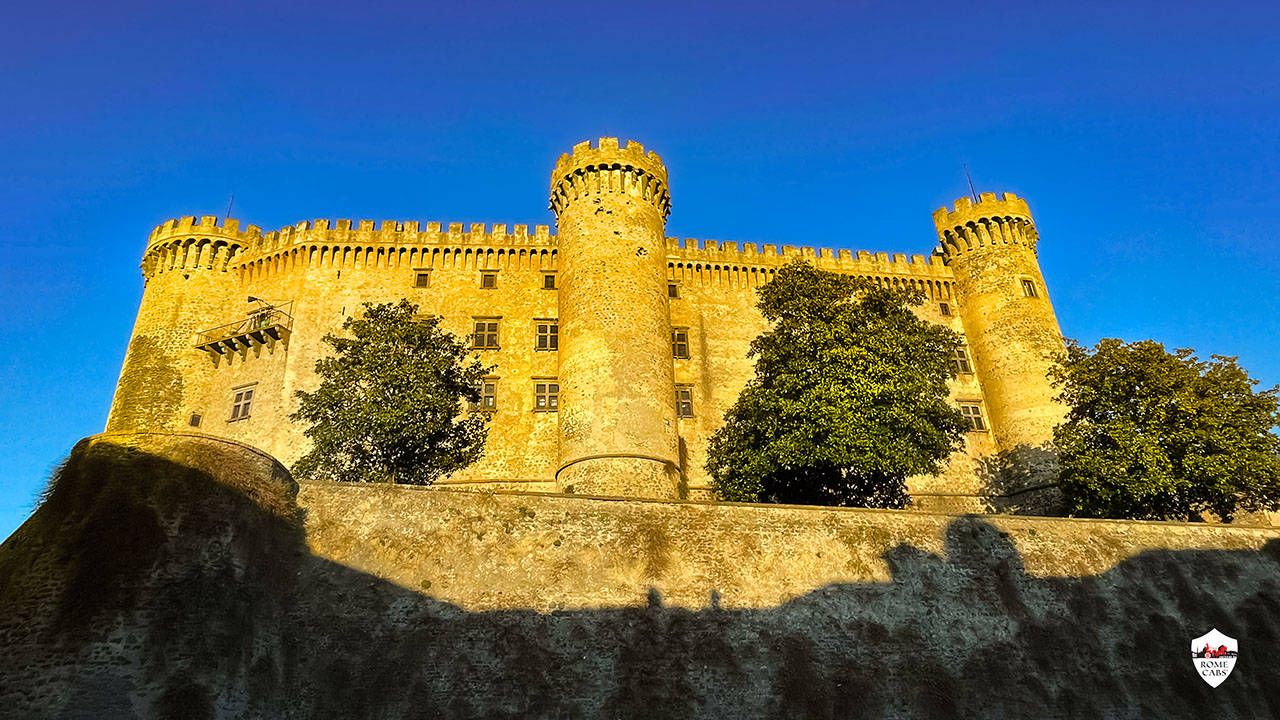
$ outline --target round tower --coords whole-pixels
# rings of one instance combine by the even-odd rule
[[[219,228],[216,216],[171,220],[153,230],[141,265],[145,284],[141,303],[107,422],[107,432],[186,428],[196,430],[187,398],[193,385],[211,369],[208,354],[196,350],[197,334],[235,318],[225,317],[239,288],[235,274],[227,268],[260,230],[252,225],[240,232],[238,220],[229,219]]]
[[[933,213],[945,263],[951,267],[955,277],[954,290],[966,336],[984,394],[983,401],[1001,457],[1001,473],[990,489],[994,495],[1006,495],[1056,481],[1058,459],[1052,440],[1053,427],[1062,422],[1066,409],[1054,400],[1056,393],[1047,376],[1055,355],[1064,351],[1062,336],[1037,260],[1038,234],[1025,200],[1007,192],[999,200],[994,193],[982,193],[976,205],[967,198],[957,199],[954,212],[942,207]],[[1036,502],[1029,498],[1013,501],[1011,508],[1030,507]]]
[[[582,494],[666,498],[680,495],[671,339],[665,266],[665,221],[670,209],[666,170],[658,156],[632,141],[620,149],[616,138],[601,138],[596,148],[586,141],[560,157],[551,178],[550,206],[557,218],[559,269],[559,464],[555,480],[560,490]]]

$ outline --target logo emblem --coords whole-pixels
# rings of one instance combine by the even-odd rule
[[[1238,642],[1215,629],[1191,641],[1192,660],[1200,677],[1211,686],[1217,688],[1231,672],[1236,662],[1238,654]]]

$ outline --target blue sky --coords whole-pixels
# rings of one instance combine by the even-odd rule
[[[0,379],[7,396],[0,413],[7,474],[0,483],[0,539],[25,519],[49,469],[79,438],[101,431],[141,293],[140,254],[151,227],[175,216],[223,213],[234,191],[236,216],[269,229],[317,217],[551,224],[545,198],[553,160],[576,142],[605,135],[639,140],[665,157],[674,199],[669,236],[928,254],[936,241],[929,213],[967,192],[961,163],[968,163],[979,191],[1013,191],[1028,198],[1041,233],[1041,264],[1065,335],[1091,343],[1101,337],[1150,338],[1207,354],[1235,355],[1266,387],[1280,382],[1280,262],[1280,11],[1275,3],[937,3],[571,3],[271,2],[169,3],[54,2],[14,4],[0,12],[0,343]]]

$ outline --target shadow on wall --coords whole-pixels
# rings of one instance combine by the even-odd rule
[[[1136,555],[1098,577],[1029,577],[1008,537],[978,517],[959,518],[946,531],[944,557],[901,544],[886,552],[892,581],[830,585],[779,607],[739,610],[711,608],[697,611],[665,607],[655,589],[646,607],[549,612],[514,610],[473,613],[310,554],[287,478],[254,493],[157,456],[105,443],[78,445],[45,504],[0,550],[0,708],[24,718],[418,718],[870,718],[1177,717],[1254,718],[1280,715],[1280,668],[1269,655],[1280,643],[1280,539],[1258,551],[1153,551]],[[1241,653],[1233,674],[1216,691],[1194,677],[1188,642],[1213,626],[1240,641]]]
[[[978,479],[993,512],[1030,515],[1063,516],[1062,498],[1056,484],[1060,458],[1050,442],[1039,446],[1020,445],[1011,450],[1000,451],[997,455],[980,458],[974,466]]]

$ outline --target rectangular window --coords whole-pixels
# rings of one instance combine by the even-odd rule
[[[961,347],[956,347],[953,361],[953,365],[958,373],[972,373],[972,367],[965,349]]]
[[[202,420],[202,415],[193,413],[190,417],[189,425],[192,427],[200,427]]]
[[[1021,282],[1024,295],[1032,298],[1037,297],[1037,292],[1036,285],[1033,280],[1027,279],[1023,279]]]
[[[430,287],[430,272],[419,271],[415,273],[415,278],[414,287],[419,288],[426,288]]]
[[[952,312],[948,303],[939,303],[940,314],[945,317],[950,317]]]
[[[497,378],[488,378],[481,381],[478,388],[481,396],[479,403],[472,403],[470,407],[474,411],[492,411],[496,410],[496,392]]]
[[[475,349],[496,349],[499,347],[498,342],[498,326],[499,324],[497,319],[476,319],[474,329],[473,340]]]
[[[553,412],[558,410],[558,400],[559,386],[555,379],[540,379],[535,381],[535,403],[534,410],[541,412]]]
[[[678,386],[675,388],[677,418],[690,418],[694,417],[693,411],[692,394],[692,387]]]
[[[558,322],[554,321],[539,321],[536,325],[536,350],[543,351],[554,351],[558,350]]]
[[[556,274],[544,274],[543,281],[543,290],[556,290]]]
[[[672,349],[674,358],[683,359],[689,358],[689,351],[688,330],[682,329],[672,329]]]
[[[496,288],[496,273],[485,272],[481,274],[481,288],[486,289],[492,289]]]
[[[973,431],[986,431],[986,426],[982,414],[980,405],[977,403],[961,403],[960,408],[961,412],[968,420]]]
[[[672,283],[668,283],[668,294],[669,298],[679,298],[679,288],[678,284]]]
[[[233,402],[229,421],[237,421],[249,418],[255,392],[256,384],[237,388],[232,390]]]

